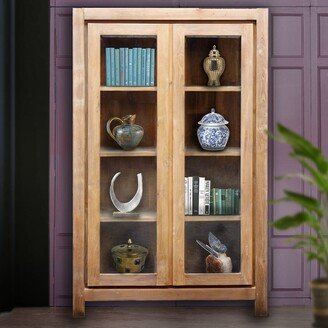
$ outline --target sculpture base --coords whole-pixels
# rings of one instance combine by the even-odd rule
[[[113,217],[123,217],[121,218],[128,217],[138,217],[139,215],[139,213],[133,212],[122,212],[114,211],[113,213]]]

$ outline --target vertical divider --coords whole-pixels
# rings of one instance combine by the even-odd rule
[[[185,92],[184,88],[185,82],[185,49],[184,45],[185,31],[183,26],[179,25],[173,25],[173,54],[175,55],[173,63],[173,114],[174,118],[173,123],[173,192],[174,196],[173,203],[173,281],[174,285],[184,285],[184,277],[185,261],[184,256],[185,252],[184,237],[185,224],[184,219],[184,187],[185,165]]]
[[[157,72],[157,161],[157,252],[157,285],[167,285],[171,283],[171,275],[170,262],[172,251],[172,245],[170,236],[172,235],[172,216],[170,204],[172,197],[171,179],[172,161],[170,156],[171,152],[171,110],[171,78],[170,74],[171,60],[170,45],[171,41],[170,26],[166,24],[159,24],[157,27],[157,62],[156,66]]]

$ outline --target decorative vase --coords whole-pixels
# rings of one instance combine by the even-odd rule
[[[313,298],[313,313],[315,321],[313,325],[315,327],[320,327],[324,328],[324,327],[328,328],[328,280],[327,278],[325,279],[317,279],[312,281],[310,285],[311,285],[312,292]]]
[[[205,260],[206,264],[206,272],[209,273],[231,273],[232,271],[232,262],[230,257],[229,257],[224,253],[219,253],[217,257],[213,255],[208,255]]]
[[[137,245],[132,243],[132,239],[129,239],[127,244],[123,244],[115,246],[111,249],[111,252],[116,270],[120,273],[138,273],[143,270],[148,253],[148,249],[142,246]]]
[[[228,127],[226,126],[229,122],[225,120],[223,116],[215,112],[215,108],[212,108],[210,113],[207,114],[197,123],[201,125],[198,129],[197,132],[198,139],[201,146],[204,150],[211,151],[219,151],[225,148],[228,141],[230,132]]]
[[[131,150],[137,147],[143,137],[144,133],[144,129],[140,126],[135,124],[136,114],[131,115],[127,115],[121,119],[117,117],[112,118],[107,121],[106,127],[107,131],[111,138],[113,138],[122,149],[127,150]],[[111,131],[110,124],[115,120],[120,122],[121,124],[117,126]]]
[[[208,77],[208,81],[207,85],[210,86],[220,86],[220,78],[223,73],[225,69],[225,62],[224,58],[221,57],[219,51],[217,50],[215,45],[214,45],[212,50],[209,52],[209,56],[204,59],[203,64],[203,68],[206,73]]]

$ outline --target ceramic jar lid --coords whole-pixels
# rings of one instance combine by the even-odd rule
[[[211,108],[211,112],[203,116],[203,118],[197,123],[201,125],[216,126],[225,125],[229,123],[229,122],[225,120],[223,116],[218,113],[215,112],[215,108]]]
[[[128,244],[124,244],[118,245],[113,247],[111,251],[114,256],[122,258],[132,258],[145,256],[149,253],[148,252],[147,248],[144,247],[139,245],[133,244],[131,239],[129,239],[127,243]]]

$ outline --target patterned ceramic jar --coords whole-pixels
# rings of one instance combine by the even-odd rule
[[[201,125],[198,129],[197,132],[198,139],[201,146],[204,150],[213,151],[218,151],[224,149],[228,141],[230,132],[228,126],[227,128],[226,124],[230,123],[226,121],[223,116],[215,112],[215,108],[212,108],[210,113],[207,114],[197,123]]]

